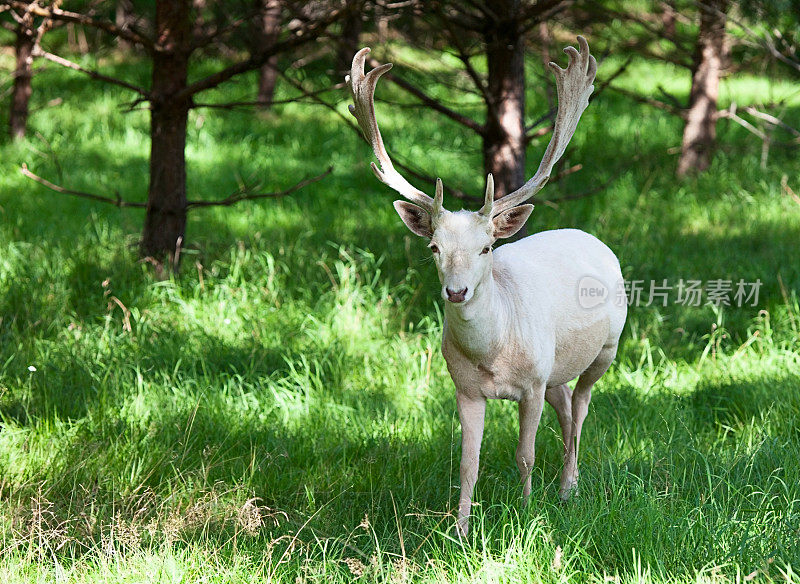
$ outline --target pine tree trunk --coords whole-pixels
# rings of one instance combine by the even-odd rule
[[[701,22],[695,54],[691,89],[688,113],[683,135],[681,153],[677,169],[677,176],[682,177],[694,172],[701,172],[707,169],[710,165],[716,138],[716,121],[719,80],[724,58],[726,14],[729,0],[708,0],[707,4],[701,6]]]
[[[497,20],[485,34],[487,52],[489,101],[487,111],[486,130],[483,139],[483,155],[485,172],[493,174],[495,186],[495,198],[499,198],[521,186],[525,181],[525,140],[524,121],[525,99],[524,38],[513,16],[518,10],[520,0],[504,0],[494,3],[496,14],[509,16]]]
[[[186,219],[186,163],[185,158],[186,130],[190,101],[186,99],[176,99],[176,95],[187,86],[187,73],[191,31],[190,14],[190,2],[186,0],[158,0],[156,7],[156,28],[159,40],[163,49],[154,53],[152,78],[150,182],[141,250],[143,256],[152,258],[159,270],[177,268],[179,249],[185,233]]]
[[[34,41],[33,31],[23,26],[18,33],[15,45],[16,55],[16,62],[9,117],[9,131],[12,139],[19,139],[24,137],[26,132],[29,113],[29,103],[32,92],[32,72]]]
[[[253,51],[258,51],[259,47],[270,46],[277,41],[280,32],[281,0],[258,0],[260,5],[259,26],[259,34],[254,37],[259,39],[259,45],[255,47]],[[257,100],[263,109],[268,109],[272,105],[278,73],[277,68],[279,56],[275,55],[268,59],[260,69]]]

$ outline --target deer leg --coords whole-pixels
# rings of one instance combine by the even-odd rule
[[[519,403],[519,441],[516,453],[516,460],[523,488],[523,496],[526,502],[530,496],[531,488],[531,474],[535,458],[535,438],[542,412],[546,393],[543,386],[535,389],[521,399]]]
[[[471,508],[472,496],[477,479],[481,444],[484,427],[484,421],[486,402],[485,398],[470,398],[458,392],[457,397],[457,406],[462,432],[462,450],[460,466],[460,493],[458,513],[458,529],[461,535],[466,536],[468,532],[469,519]]]
[[[566,383],[561,385],[547,388],[545,394],[545,401],[552,406],[556,412],[562,435],[562,439],[564,447],[564,455],[566,453],[572,429],[572,391]]]
[[[605,372],[612,362],[616,354],[617,347],[615,346],[604,347],[595,360],[579,378],[572,396],[571,406],[572,410],[572,423],[571,432],[565,455],[565,461],[560,484],[559,495],[563,502],[568,499],[577,486],[578,473],[577,462],[582,426],[587,414],[593,386],[596,382]]]

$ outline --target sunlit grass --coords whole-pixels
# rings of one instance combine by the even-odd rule
[[[764,282],[756,307],[633,307],[616,364],[597,385],[583,443],[580,496],[564,507],[556,502],[561,446],[554,415],[548,409],[539,435],[532,504],[522,507],[515,468],[516,406],[496,401],[489,406],[473,534],[467,543],[454,540],[451,531],[458,484],[459,434],[452,384],[438,349],[441,320],[435,273],[422,242],[407,234],[391,208],[393,197],[370,174],[368,148],[330,112],[293,104],[268,115],[197,110],[189,121],[189,198],[222,198],[236,188],[240,176],[276,190],[334,164],[334,175],[287,199],[191,213],[181,275],[157,283],[134,255],[142,212],[104,207],[45,191],[17,173],[20,163],[73,188],[143,200],[148,183],[146,113],[121,114],[117,106],[129,97],[50,68],[35,79],[35,104],[62,96],[64,105],[36,111],[29,140],[0,146],[0,499],[0,581],[135,582],[220,581],[419,582],[641,582],[800,581],[793,570],[800,566],[800,312],[798,308],[800,208],[780,187],[783,174],[797,192],[796,150],[774,147],[766,170],[759,169],[761,148],[741,129],[720,124],[721,149],[709,174],[680,185],[672,177],[681,124],[605,91],[585,114],[565,164],[583,163],[585,168],[542,192],[550,198],[587,191],[616,173],[620,176],[602,193],[571,203],[537,205],[530,230],[576,226],[598,235],[618,253],[628,279],[730,278]],[[426,111],[378,105],[390,150],[454,185],[480,192],[479,144],[468,133]],[[728,84],[742,102],[760,92],[764,79]],[[663,69],[659,78],[677,92],[689,88],[675,70]],[[535,168],[547,137],[531,143],[528,167]],[[230,87],[231,99],[246,96],[251,78]],[[543,96],[532,90],[529,109],[544,108]],[[144,68],[110,64],[139,79]],[[643,83],[635,67],[621,83]],[[785,113],[796,123],[800,116],[795,105]]]

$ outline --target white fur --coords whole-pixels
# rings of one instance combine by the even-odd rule
[[[462,429],[461,491],[458,524],[462,534],[467,532],[473,488],[477,479],[486,398],[508,398],[519,402],[520,436],[516,457],[526,498],[530,495],[535,436],[545,399],[556,409],[565,445],[565,461],[559,494],[565,499],[577,483],[577,451],[593,385],[612,363],[626,316],[626,302],[615,302],[622,277],[616,256],[596,238],[575,229],[544,232],[506,245],[493,252],[488,249],[497,239],[509,237],[524,225],[534,206],[522,205],[545,185],[555,164],[563,154],[590,99],[597,66],[585,38],[578,36],[579,49],[565,47],[570,62],[565,70],[550,62],[556,81],[559,104],[552,136],[535,176],[518,189],[495,201],[492,175],[488,175],[484,205],[478,213],[444,211],[442,182],[437,180],[434,199],[415,188],[396,171],[387,152],[375,118],[374,91],[379,78],[392,66],[384,63],[365,74],[366,47],[355,54],[347,81],[354,101],[349,111],[355,116],[381,167],[371,164],[376,176],[411,202],[395,200],[394,207],[412,232],[430,239],[446,303],[442,350],[457,390],[457,403]],[[579,301],[579,284],[584,276],[607,289],[606,301],[585,309]],[[577,377],[578,381],[572,393],[566,383]]]
[[[622,277],[618,261],[611,250],[592,235],[573,229],[546,231],[503,246],[485,255],[479,252],[492,242],[491,220],[477,213],[443,211],[435,223],[431,244],[439,249],[435,256],[444,298],[449,299],[445,289],[468,289],[464,302],[446,302],[442,350],[455,385],[462,432],[461,494],[459,504],[459,528],[466,534],[473,490],[476,481],[486,399],[503,398],[519,402],[520,438],[516,456],[526,499],[530,495],[535,436],[545,399],[556,409],[565,443],[565,462],[559,495],[566,499],[577,483],[577,449],[593,383],[604,373],[614,358],[626,316],[626,302],[616,299]],[[607,287],[606,301],[591,308],[584,308],[579,301],[579,283],[587,276]],[[564,384],[579,377],[574,393]]]

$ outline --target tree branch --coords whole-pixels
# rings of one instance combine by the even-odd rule
[[[387,79],[417,98],[430,108],[438,112],[481,135],[485,133],[485,126],[474,120],[449,108],[406,81],[399,78],[390,73],[385,73],[382,78]],[[370,59],[370,66],[375,67],[380,64],[374,59]]]
[[[530,124],[525,127],[525,136],[526,146],[534,138],[546,134],[552,130],[552,126],[534,131],[539,125],[548,120],[553,120],[557,112],[557,107],[552,107],[549,111]],[[610,83],[624,72],[633,60],[633,56],[631,56],[611,75],[600,83],[599,82],[597,90],[593,92],[589,99],[590,103],[596,99],[605,89],[609,87]]]
[[[594,100],[617,78],[625,72],[635,57],[631,55],[619,66],[615,72],[598,84],[597,90],[593,92],[589,99],[590,103]]]
[[[343,15],[347,9],[331,10],[327,17],[313,23],[309,27],[300,30],[285,40],[277,42],[244,60],[229,66],[213,74],[192,83],[175,95],[176,100],[188,99],[195,94],[215,87],[237,75],[260,67],[272,56],[292,49],[317,39],[327,28],[331,24]]]
[[[800,62],[785,55],[778,50],[768,31],[765,31],[763,36],[751,28],[742,21],[737,19],[731,14],[723,13],[718,9],[698,0],[695,0],[695,4],[701,9],[712,12],[725,17],[729,21],[740,27],[746,34],[755,39],[757,43],[775,58],[792,68],[796,71],[800,73]]]
[[[205,47],[212,43],[221,36],[236,29],[244,23],[258,15],[259,10],[254,10],[222,26],[217,27],[210,31],[196,35],[191,44],[192,50],[200,49]]]
[[[56,6],[47,8],[38,6],[27,7],[31,4],[26,2],[19,2],[15,0],[12,4],[19,8],[24,8],[29,10],[33,15],[59,21],[79,24],[102,30],[112,35],[117,36],[132,43],[137,44],[151,51],[155,49],[155,44],[153,40],[132,30],[118,27],[114,23],[104,20],[94,20],[91,15],[77,13],[60,9]]]
[[[462,6],[459,10],[448,10],[444,16],[451,22],[455,23],[460,28],[468,31],[477,32],[481,32],[487,25],[487,21],[491,21],[496,20],[496,14],[489,8],[488,3],[482,5],[481,15],[468,13]]]
[[[115,198],[105,197],[90,193],[65,188],[55,184],[35,174],[28,169],[27,164],[23,164],[21,168],[21,173],[25,176],[56,192],[93,200],[114,205],[120,208],[126,207],[139,208],[146,208],[146,203],[128,201],[121,199],[119,193],[115,193]]]
[[[463,63],[467,73],[482,96],[486,104],[490,105],[491,99],[486,85],[481,77],[472,65],[470,60],[470,56],[465,49],[458,35],[453,29],[451,22],[447,18],[440,14],[440,19],[448,33],[451,41],[457,50],[459,60]]]
[[[295,192],[310,184],[320,181],[332,172],[333,168],[331,165],[326,171],[319,175],[302,180],[290,188],[281,191],[266,193],[253,193],[251,189],[246,187],[239,189],[224,199],[217,201],[193,200],[187,201],[185,209],[215,206],[230,206],[245,200],[253,200],[265,198],[279,198]],[[147,203],[123,200],[117,192],[113,198],[86,192],[69,189],[57,185],[30,171],[25,163],[21,168],[21,173],[25,176],[60,194],[65,194],[113,205],[120,208],[147,208]]]
[[[135,92],[144,97],[149,99],[149,92],[142,88],[116,78],[105,75],[93,70],[87,69],[75,63],[57,55],[45,51],[38,46],[34,48],[34,56],[41,57],[60,65],[83,73],[94,79],[120,86]]]
[[[599,2],[591,2],[597,9],[613,17],[619,18],[621,20],[635,23],[644,29],[652,38],[659,39],[664,39],[668,41],[682,54],[691,55],[693,51],[692,47],[688,46],[684,40],[679,38],[666,35],[663,29],[655,23],[647,20],[648,14],[630,11],[621,12],[614,9]]]
[[[534,197],[533,202],[556,204],[560,202],[564,202],[577,200],[589,197],[599,193],[606,189],[614,182],[633,167],[640,159],[642,155],[638,154],[632,157],[627,164],[623,165],[617,172],[604,182],[583,192],[567,195],[554,199],[537,201]],[[561,178],[567,174],[571,174],[572,169],[568,169],[563,173],[559,173],[556,178]]]
[[[342,120],[344,124],[357,134],[360,140],[368,143],[358,126],[331,104],[326,102],[320,98],[316,92],[310,92],[303,87],[301,83],[293,79],[280,70],[279,75],[297,89],[317,103],[329,110]],[[411,176],[430,184],[435,184],[435,178],[429,175],[425,175],[402,163],[397,157],[393,157],[394,165]],[[445,185],[445,191],[455,198],[472,202],[481,202],[481,198],[468,196],[462,191]]]
[[[684,110],[673,105],[649,97],[641,96],[631,91],[618,87],[619,86],[608,85],[608,88],[620,94],[636,101],[668,112],[679,117],[684,118],[686,114]]]
[[[537,2],[523,7],[519,15],[519,20],[522,26],[523,33],[529,31],[532,27],[540,22],[549,18],[566,8],[572,2],[563,0],[540,0]]]
[[[243,101],[239,102],[207,103],[193,103],[191,108],[213,108],[230,110],[240,107],[257,107],[265,105],[263,101]],[[269,105],[279,105],[298,102],[305,98],[311,98],[330,91],[342,89],[346,84],[343,82],[322,89],[292,98],[271,101]]]
[[[316,176],[306,178],[287,189],[280,191],[265,193],[252,193],[250,188],[245,187],[239,189],[224,199],[217,201],[210,201],[202,200],[188,201],[186,205],[187,209],[199,207],[222,206],[230,206],[245,200],[255,200],[265,198],[279,198],[293,193],[301,189],[310,184],[320,181],[332,172],[334,166],[329,166],[325,172]]]

